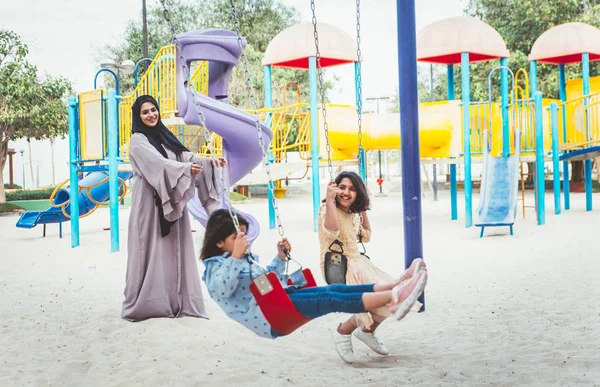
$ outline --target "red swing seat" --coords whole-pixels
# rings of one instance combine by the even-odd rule
[[[310,320],[298,312],[281,283],[275,272],[269,272],[258,277],[250,284],[249,288],[264,316],[273,329],[282,335],[286,335],[291,333]],[[316,282],[309,268],[304,268],[302,271],[306,281],[306,285],[302,288],[316,287]],[[291,281],[288,277],[288,285],[292,285]]]

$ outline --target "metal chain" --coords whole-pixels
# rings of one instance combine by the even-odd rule
[[[194,86],[190,80],[191,76],[190,68],[188,67],[182,52],[170,15],[165,3],[165,0],[160,0],[161,4],[162,4],[165,18],[169,26],[172,38],[179,52],[179,58],[184,71],[184,84],[186,84],[191,91],[198,115],[200,125],[203,129],[203,133],[214,161],[216,161],[216,156],[213,141],[212,143],[211,134],[207,128],[204,114],[198,98],[198,93],[195,89]]]
[[[364,153],[362,143],[362,63],[362,55],[360,45],[361,41],[360,32],[360,0],[356,0],[356,21],[357,43],[357,103],[358,125],[358,142],[359,164],[359,173],[363,171],[365,161],[363,158]]]
[[[253,91],[251,75],[249,70],[247,57],[244,51],[243,42],[241,35],[241,25],[235,9],[234,0],[230,0],[230,9],[233,17],[235,33],[238,35],[238,44],[242,53],[242,59],[245,82],[255,119],[255,123],[258,135],[259,144],[262,154],[263,165],[268,177],[268,188],[271,194],[276,220],[277,230],[281,238],[285,238],[284,231],[279,212],[278,203],[274,193],[274,183],[272,179],[267,153],[265,149],[265,142],[259,116],[258,115],[256,98]]]
[[[315,0],[311,0],[312,21],[314,29],[314,36],[316,52],[316,57],[317,67],[321,97],[321,107],[323,119],[323,123],[325,134],[328,169],[330,180],[333,180],[333,170],[331,158],[331,146],[329,140],[329,130],[327,122],[327,116],[325,100],[325,93],[323,77],[323,73],[321,65],[321,57],[319,47],[319,41],[317,27],[317,20],[315,10]],[[317,146],[317,144],[313,144],[312,146]]]
[[[207,128],[204,114],[198,98],[198,93],[190,80],[190,70],[186,62],[178,39],[168,10],[164,0],[160,0],[163,10],[164,16],[169,26],[173,41],[174,42],[179,53],[179,59],[184,71],[184,85],[186,84],[191,92],[198,115],[200,125],[203,129],[203,133],[210,152],[213,166],[215,169],[219,164],[210,132]],[[229,188],[225,182],[225,174],[222,168],[220,175],[221,186],[223,193],[224,200],[234,224],[236,231],[240,231],[239,221],[236,214],[232,211],[232,207],[229,198]]]

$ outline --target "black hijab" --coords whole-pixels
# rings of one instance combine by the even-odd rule
[[[162,122],[160,116],[160,112],[157,101],[151,95],[144,95],[137,98],[132,107],[132,133],[140,133],[144,135],[150,143],[163,157],[168,158],[166,151],[163,145],[178,155],[184,151],[189,151],[177,138]],[[150,102],[155,106],[158,112],[158,122],[154,127],[150,127],[144,124],[141,119],[141,111],[142,105],[146,102]],[[158,209],[162,237],[167,236],[170,232],[171,227],[175,222],[167,221],[164,216],[164,212],[162,206],[162,201],[155,189],[154,195],[155,203]]]
[[[167,147],[176,154],[179,154],[184,151],[189,151],[177,138],[162,122],[160,116],[160,112],[157,101],[151,95],[145,95],[138,97],[132,106],[132,133],[140,133],[147,137],[148,141],[167,159],[167,155],[162,145]],[[158,121],[155,127],[150,127],[144,124],[141,119],[141,111],[142,105],[147,102],[152,103],[156,108],[158,112]]]

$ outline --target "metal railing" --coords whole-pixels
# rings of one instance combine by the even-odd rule
[[[500,155],[502,151],[502,129],[501,108],[500,103],[478,102],[473,102],[470,107],[471,109],[470,121],[471,137],[471,155],[481,155],[483,151],[484,141],[484,134],[487,130],[491,147],[490,151],[492,155]],[[514,152],[514,143],[513,138],[514,134],[520,132],[521,140],[521,153],[535,152],[535,111],[533,99],[519,99],[510,104],[508,108],[510,141],[511,147],[511,152]],[[549,130],[547,135],[545,135],[545,142],[549,140]],[[461,142],[465,134],[461,132]],[[543,130],[547,131],[546,125]]]
[[[273,156],[275,162],[279,162],[284,161],[287,157],[287,153],[291,151],[297,151],[302,160],[308,160],[311,151],[310,136],[310,114],[307,103],[298,103],[292,105],[274,108],[263,108],[258,110],[259,117],[264,122],[270,121],[270,125],[273,136],[269,150]],[[212,138],[215,147],[215,151],[219,156],[222,151],[222,139],[217,135],[213,133]],[[209,156],[209,151],[206,143],[202,148],[200,154],[204,156]]]
[[[172,117],[177,111],[177,96],[175,54],[175,46],[171,45],[161,48],[134,90],[131,95],[123,97],[119,104],[119,126],[120,154],[123,159],[128,159],[128,146],[131,135],[131,108],[136,99],[141,95],[151,95],[156,99],[159,104],[162,118]]]
[[[596,93],[583,96],[567,101],[557,103],[558,107],[559,149],[565,151],[580,149],[600,143],[600,93]]]
[[[152,95],[159,104],[161,112],[161,119],[174,118],[178,110],[177,101],[176,51],[174,44],[161,48],[134,90],[131,95],[123,97],[119,104],[119,119],[120,153],[123,158],[127,160],[127,150],[131,134],[131,108],[136,99],[141,95]],[[191,80],[197,90],[204,94],[208,94],[208,62],[199,62],[193,73]],[[184,135],[189,132],[194,132],[193,128],[186,126],[177,128],[169,127],[176,134]]]

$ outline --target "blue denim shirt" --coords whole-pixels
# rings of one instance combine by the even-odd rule
[[[228,316],[260,336],[270,338],[276,337],[272,332],[271,328],[256,302],[249,288],[251,282],[250,273],[250,265],[246,258],[239,259],[229,258],[230,253],[219,256],[214,256],[203,261],[206,268],[203,275],[203,280],[206,284],[210,296]],[[286,263],[276,256],[266,270],[276,272],[281,281],[285,279],[283,275]],[[252,264],[252,274],[254,278],[265,272],[259,265]],[[258,261],[258,256],[252,255],[253,261]]]

